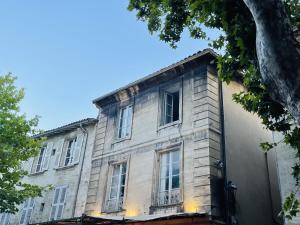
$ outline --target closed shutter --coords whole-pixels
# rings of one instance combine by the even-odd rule
[[[48,169],[50,160],[51,152],[53,147],[53,143],[51,142],[50,141],[47,145],[47,147],[45,151],[42,165],[42,169],[43,171]]]
[[[80,159],[80,155],[82,150],[83,140],[84,140],[84,136],[83,134],[79,134],[76,139],[75,145],[73,151],[73,164],[75,164],[79,163]]]
[[[65,203],[66,196],[67,186],[60,186],[62,187],[57,187],[55,190],[54,198],[53,200],[51,212],[50,216],[50,220],[58,220],[62,218],[63,212],[64,207]]]
[[[58,142],[58,147],[56,152],[55,155],[56,153],[55,164],[55,168],[59,168],[60,167],[60,163],[61,155],[63,151],[64,141],[66,140],[62,139]]]
[[[20,221],[20,225],[27,225],[30,221],[31,216],[34,206],[34,199],[32,198],[30,198],[26,200],[23,206],[23,208],[21,214]]]
[[[0,225],[9,225],[10,221],[10,214],[6,213],[1,213],[0,216]]]

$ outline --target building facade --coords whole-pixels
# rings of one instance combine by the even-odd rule
[[[181,61],[93,101],[99,109],[99,120],[97,124],[90,179],[85,210],[87,215],[96,216],[134,216],[163,215],[183,213],[203,213],[209,218],[210,224],[276,224],[278,211],[278,193],[271,188],[270,177],[275,178],[271,181],[278,186],[276,178],[267,168],[275,162],[273,153],[264,154],[259,148],[259,142],[271,140],[271,133],[263,129],[258,118],[252,114],[246,112],[238,105],[232,101],[232,94],[243,90],[243,85],[233,82],[228,86],[218,81],[214,60],[217,55],[209,49],[193,55]]]
[[[42,186],[52,185],[52,190],[43,193],[43,197],[32,198],[28,199],[21,205],[18,213],[14,215],[10,215],[8,220],[3,225],[13,224],[26,225],[29,223],[37,223],[79,216],[84,212],[87,191],[89,179],[91,155],[94,143],[95,129],[95,124],[98,120],[89,118],[79,121],[51,130],[45,132],[41,135],[47,138],[40,151],[39,155],[24,163],[23,168],[29,172],[28,176],[24,178],[24,182]]]
[[[296,194],[296,198],[300,200],[300,196],[299,189],[296,185],[296,181],[294,177],[292,175],[292,166],[297,162],[296,159],[296,151],[294,150],[290,147],[281,142],[281,143],[277,145],[274,149],[276,153],[276,168],[278,172],[280,193],[282,201],[283,202],[289,194],[293,192]],[[285,219],[284,224],[289,225],[296,225],[300,224],[300,213],[298,213],[298,215],[291,220],[286,220]],[[273,133],[274,142],[279,142],[283,139],[282,135],[278,133]]]

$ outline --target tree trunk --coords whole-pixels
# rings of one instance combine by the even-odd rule
[[[260,70],[264,82],[267,86],[272,99],[282,104],[295,118],[298,124],[300,124],[300,46],[293,34],[290,24],[288,16],[285,10],[284,3],[280,0],[243,0],[251,12],[256,25],[256,47]]]

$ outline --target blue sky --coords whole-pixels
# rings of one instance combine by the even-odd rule
[[[177,49],[173,49],[158,39],[157,35],[150,35],[145,23],[136,20],[135,13],[126,10],[128,0],[112,0],[108,1],[100,0],[51,0],[46,1],[32,0],[21,1],[15,0],[8,0],[0,2],[0,75],[11,72],[18,77],[17,85],[26,89],[26,95],[20,109],[30,117],[37,115],[41,116],[39,127],[44,130],[52,128],[87,117],[97,117],[97,108],[92,104],[92,100],[113,90],[171,64],[197,51],[207,47],[207,42],[192,39],[185,33]]]

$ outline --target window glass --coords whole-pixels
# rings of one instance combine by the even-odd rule
[[[106,203],[106,210],[109,211],[117,211],[123,208],[123,198],[125,193],[126,173],[127,167],[126,163],[123,163],[121,164],[114,165],[113,170],[111,181],[111,183],[109,197]]]
[[[129,136],[130,135],[132,120],[132,116],[133,112],[132,109],[132,105],[120,109],[120,115],[118,131],[118,138],[124,138]]]
[[[162,125],[174,122],[175,121],[179,120],[179,91],[171,92],[166,92],[165,90],[164,95],[163,101],[162,120]]]
[[[160,156],[160,175],[159,186],[158,201],[158,205],[162,205],[175,204],[179,202],[180,200],[180,153],[179,149],[174,151],[166,152],[167,153],[162,153]]]

